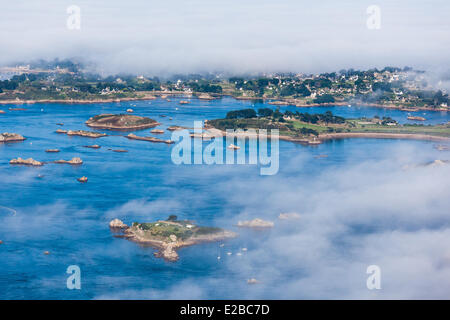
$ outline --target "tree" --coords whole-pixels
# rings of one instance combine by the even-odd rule
[[[316,103],[331,103],[335,102],[335,101],[334,97],[330,94],[323,94],[323,95],[316,97],[314,101]]]
[[[263,78],[261,78],[257,80],[257,84],[260,89],[262,87],[263,88],[267,86],[268,86],[269,82],[269,79]]]
[[[302,96],[306,97],[311,95],[311,93],[309,89],[308,89],[304,83],[303,82],[300,86],[296,87],[296,92]]]
[[[242,109],[244,110],[240,110],[232,111],[228,112],[226,116],[227,119],[231,119],[248,118],[256,118],[257,116],[256,111],[253,109]]]
[[[269,108],[262,108],[258,109],[258,116],[263,117],[269,117],[273,115],[273,110]]]
[[[443,103],[448,103],[448,95],[444,94],[442,94],[444,93],[440,90],[435,93],[433,97],[433,101],[434,105],[439,105]]]
[[[390,83],[379,82],[375,82],[372,86],[372,89],[374,92],[380,90],[378,91],[392,92],[392,87]]]
[[[290,96],[295,94],[296,92],[296,91],[293,85],[291,83],[290,85],[284,86],[280,92],[280,95],[283,96]]]
[[[280,109],[278,109],[274,111],[272,116],[274,120],[280,121],[283,122],[281,119],[285,120],[283,118],[283,113],[278,110]]]
[[[167,220],[168,221],[175,221],[179,218],[175,215],[170,215]]]

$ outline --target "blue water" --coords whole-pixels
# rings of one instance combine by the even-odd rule
[[[425,151],[416,157],[421,161],[433,161],[438,155],[431,142],[363,139],[335,141],[312,147],[280,141],[280,170],[276,176],[260,176],[258,166],[246,165],[225,166],[191,165],[174,166],[170,157],[171,146],[130,140],[123,137],[124,133],[105,131],[107,137],[93,139],[56,134],[57,129],[88,129],[83,123],[93,115],[104,113],[122,113],[129,108],[134,108],[134,114],[153,118],[160,122],[162,130],[170,125],[193,126],[193,121],[223,117],[228,111],[250,107],[260,108],[273,106],[228,98],[212,101],[193,100],[190,105],[179,105],[174,97],[171,102],[160,100],[84,105],[52,104],[27,105],[25,111],[8,111],[9,106],[1,106],[8,113],[0,115],[0,132],[17,132],[28,138],[23,142],[0,145],[0,240],[4,241],[0,246],[0,299],[11,299],[182,298],[278,298],[277,290],[293,278],[303,276],[302,268],[282,267],[273,271],[273,281],[267,280],[264,286],[249,286],[245,281],[262,270],[266,273],[273,252],[268,251],[255,260],[248,260],[251,252],[265,252],[260,244],[264,239],[285,233],[294,234],[300,231],[289,224],[263,232],[237,230],[234,226],[239,219],[271,216],[274,220],[280,212],[297,210],[297,206],[277,198],[277,212],[270,211],[264,202],[285,185],[307,183],[327,170],[339,171],[366,161],[399,160],[391,158],[392,151],[401,148],[418,148]],[[117,217],[128,223],[166,218],[170,214],[193,220],[202,225],[217,225],[239,232],[241,236],[228,242],[222,247],[215,243],[180,249],[180,261],[171,263],[153,257],[154,250],[113,236],[108,226],[110,220]],[[389,116],[404,124],[407,113],[402,111],[363,107],[335,107],[307,108],[281,107],[302,112],[321,113],[330,110],[337,115],[351,117]],[[50,164],[37,168],[8,165],[9,160],[18,157],[47,161],[77,157],[83,158],[84,164],[77,167],[66,165]],[[69,290],[66,286],[68,265],[79,265],[82,273],[82,290]],[[450,114],[426,111],[427,123],[444,123],[450,120]],[[82,147],[91,144],[100,144],[102,149],[95,150]],[[62,152],[55,154],[44,153],[48,148],[58,148]],[[89,182],[83,185],[75,179],[87,175]],[[116,153],[107,149],[127,149],[129,153]],[[302,294],[293,294],[284,298],[301,298]],[[142,130],[137,135],[150,135],[149,130]],[[158,136],[169,140],[170,132]],[[327,158],[314,158],[327,153]],[[262,185],[271,186],[261,190]]]

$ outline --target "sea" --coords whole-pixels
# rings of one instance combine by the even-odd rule
[[[249,108],[277,108],[263,102],[238,100],[229,97],[208,101],[184,97],[170,97],[171,102],[163,99],[89,104],[57,104],[1,105],[6,114],[0,114],[0,132],[18,133],[27,138],[23,142],[0,144],[0,295],[0,299],[281,299],[326,298],[408,298],[418,287],[426,298],[447,294],[441,290],[423,290],[419,284],[389,280],[397,272],[396,259],[422,256],[422,252],[411,252],[403,246],[405,239],[389,238],[388,233],[422,230],[439,230],[449,222],[447,216],[435,212],[448,210],[448,170],[423,173],[421,167],[437,159],[450,159],[449,152],[436,150],[436,142],[386,139],[343,139],[310,146],[284,141],[279,142],[279,171],[273,175],[261,175],[260,164],[175,164],[171,158],[172,145],[125,139],[126,132],[89,129],[84,122],[94,115],[124,113],[131,108],[135,115],[149,117],[161,123],[157,128],[162,129],[175,125],[192,128],[195,122],[225,117],[228,111]],[[202,244],[180,249],[178,262],[169,262],[154,256],[155,250],[119,237],[109,229],[109,221],[117,217],[127,224],[165,219],[170,215],[194,221],[198,225],[221,227],[236,232],[238,237],[222,242]],[[353,105],[351,106],[308,107],[281,106],[281,110],[320,113],[327,111],[348,118],[387,116],[406,124],[408,112],[396,110]],[[366,289],[366,265],[378,264],[385,270],[384,294]],[[426,117],[424,124],[448,123],[450,112],[419,111],[413,114]],[[237,222],[259,218],[274,222],[274,227],[264,230],[237,228]],[[96,139],[55,133],[56,129],[89,130],[106,133],[106,137]],[[12,166],[8,161],[19,157],[48,162],[42,167]],[[79,267],[80,289],[71,286],[71,266]],[[171,140],[172,131],[156,136],[147,129],[130,133]],[[59,159],[68,160],[79,156],[84,162],[79,166],[49,163]],[[429,180],[437,181],[433,195],[416,187],[418,181],[424,181],[423,188],[429,187]],[[279,218],[280,213],[298,213],[299,219],[285,220]],[[60,153],[46,153],[45,149],[59,149]],[[87,184],[76,181],[83,176],[88,178]],[[384,246],[387,252],[370,254]],[[94,144],[101,145],[100,149],[85,148]],[[180,105],[179,100],[190,100],[189,104]],[[127,149],[122,154],[112,150]],[[26,110],[9,110],[18,107]]]

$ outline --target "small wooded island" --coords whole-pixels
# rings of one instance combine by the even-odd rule
[[[132,130],[138,130],[150,128],[157,126],[161,124],[156,121],[150,118],[127,114],[120,114],[116,115],[112,114],[101,114],[93,117],[86,121],[86,125],[90,127],[100,129],[119,130],[123,131]]]
[[[236,233],[216,227],[211,227],[197,226],[194,222],[187,220],[177,220],[176,215],[172,215],[166,220],[161,220],[151,223],[142,223],[134,222],[130,228],[119,219],[115,219],[110,222],[110,228],[114,231],[123,231],[123,235],[119,236],[143,245],[148,245],[159,250],[153,254],[157,257],[161,257],[168,261],[177,261],[179,257],[176,251],[179,248],[207,242],[214,242],[236,237]]]

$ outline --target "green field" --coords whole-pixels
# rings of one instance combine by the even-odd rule
[[[170,236],[175,235],[178,239],[185,240],[192,237],[197,236],[212,234],[223,231],[221,228],[213,227],[195,226],[192,221],[184,220],[176,221],[160,221],[149,223],[133,223],[132,227],[141,229],[146,232],[146,234],[149,238],[156,239],[164,241],[170,241]]]

